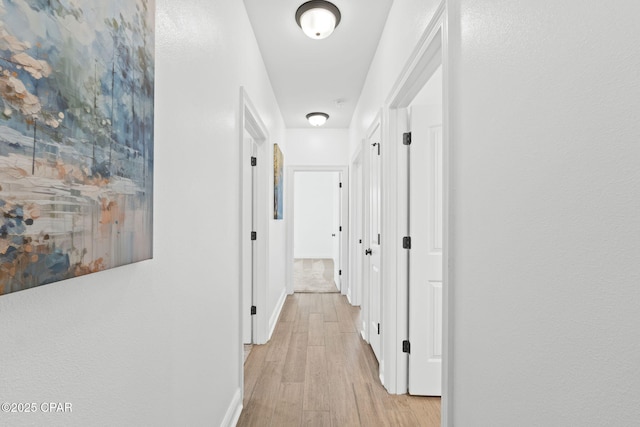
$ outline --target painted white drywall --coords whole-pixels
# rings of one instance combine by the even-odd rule
[[[100,425],[135,426],[220,425],[240,389],[239,270],[239,126],[238,122],[239,86],[244,85],[267,126],[273,142],[280,143],[286,156],[284,125],[242,2],[219,0],[158,0],[156,28],[155,236],[153,260],[0,297],[0,323],[2,327],[0,374],[0,401],[19,402],[72,402],[72,414],[0,414],[0,424],[15,426],[79,426]],[[284,260],[284,223],[278,222],[271,226],[271,296],[284,288],[284,264],[276,266],[278,258]]]
[[[273,144],[277,143],[282,151],[284,160],[283,175],[287,164],[287,148],[284,124],[274,97],[274,107],[278,112],[278,124],[275,132],[270,134],[269,146],[267,151],[270,158],[265,160],[270,163],[267,169],[269,183],[268,187],[269,209],[270,214],[269,225],[268,271],[269,277],[267,293],[268,335],[272,334],[286,295],[286,272],[287,216],[280,220],[273,219],[274,193]],[[286,206],[287,194],[283,190],[283,206]]]
[[[367,130],[372,124],[376,116],[384,105],[386,99],[412,52],[438,7],[441,0],[401,0],[393,3],[375,56],[373,60],[349,129],[349,160],[353,157],[358,145],[366,135]]]
[[[436,105],[442,106],[443,100],[443,69],[441,64],[429,79],[413,100],[410,105],[413,106]]]
[[[636,425],[640,417],[640,327],[638,321],[640,302],[640,111],[639,2],[488,0],[460,0],[453,2],[450,37],[452,60],[452,182],[451,201],[452,293],[454,305],[453,422],[456,426],[482,425],[503,426],[613,426]]]
[[[340,174],[336,172],[295,172],[294,177],[294,213],[295,217],[294,226],[294,259],[334,259],[334,239],[338,239],[335,223],[335,213],[338,208],[336,204],[337,184]],[[336,233],[336,237],[331,236]]]
[[[349,162],[349,133],[347,129],[299,128],[286,130],[287,150],[287,156],[285,159],[286,165],[307,166],[346,166]]]

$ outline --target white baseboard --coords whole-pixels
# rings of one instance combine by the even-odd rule
[[[368,342],[365,331],[365,327],[364,322],[360,331],[360,335],[361,335],[364,341],[368,343]]]
[[[275,309],[269,321],[269,334],[268,339],[270,339],[273,333],[284,304],[287,294],[286,288],[283,289]]]
[[[347,296],[349,300],[349,296],[351,292],[350,284],[348,278],[345,276],[343,280],[342,279],[341,294]]]
[[[241,414],[243,408],[242,404],[243,404],[241,396],[242,396],[241,389],[237,389],[235,393],[231,403],[220,426],[223,427],[235,427],[238,421]]]

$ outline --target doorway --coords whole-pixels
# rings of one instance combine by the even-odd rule
[[[287,292],[292,295],[295,290],[295,276],[310,272],[319,282],[333,286],[335,290],[326,286],[325,291],[346,293],[348,286],[348,197],[348,168],[344,166],[287,166],[286,171],[287,199],[286,197],[287,233]],[[306,292],[314,292],[309,288]]]
[[[342,274],[341,255],[342,226],[341,221],[341,199],[342,185],[340,172],[330,171],[299,171],[294,174],[294,211],[296,215],[296,220],[294,224],[294,292],[339,292],[341,288],[341,278]]]

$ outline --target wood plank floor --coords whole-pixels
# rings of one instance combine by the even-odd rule
[[[370,346],[363,341],[358,332],[359,308],[350,306],[345,297],[339,294],[300,293],[288,296],[272,338],[265,346],[254,345],[245,363],[245,387],[244,408],[237,426],[332,426],[336,427],[351,426],[373,427],[378,426],[413,426],[436,427],[440,425],[440,398],[389,395],[378,379],[378,365]]]

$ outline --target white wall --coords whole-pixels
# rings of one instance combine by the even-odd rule
[[[293,175],[295,180],[294,191],[294,210],[295,214],[294,229],[294,258],[329,259],[334,258],[334,238],[330,236],[337,233],[337,228],[334,224],[336,211],[339,207],[335,205],[339,172],[297,172]]]
[[[156,52],[155,233],[154,260],[0,297],[0,323],[2,327],[2,359],[0,363],[0,394],[2,402],[72,402],[72,414],[0,414],[0,424],[16,426],[36,425],[61,426],[113,425],[124,426],[220,425],[240,388],[239,271],[239,133],[238,114],[240,85],[244,85],[269,129],[273,141],[282,145],[286,155],[284,126],[242,2],[186,0],[158,0]],[[271,224],[271,261],[284,257],[284,224]],[[272,295],[284,288],[284,264],[271,267]]]
[[[411,103],[411,106],[437,105],[442,106],[443,100],[443,69],[441,64],[434,72],[422,89],[418,93]]]
[[[440,0],[401,0],[393,3],[375,56],[373,60],[360,98],[356,107],[349,131],[349,159],[351,159],[372,123],[385,102],[411,53],[422,35],[440,3]]]
[[[349,164],[349,133],[347,129],[299,128],[297,129],[287,129],[286,133],[287,147],[287,157],[284,158],[287,165],[322,166],[341,166]]]
[[[332,199],[333,208],[332,213],[332,226],[334,237],[332,237],[332,257],[334,264],[334,280],[339,289],[342,290],[341,271],[341,246],[345,247],[347,242],[341,242],[342,238],[347,239],[348,234],[340,230],[343,213],[341,204],[342,192],[340,185],[341,179],[340,173],[332,173],[332,186],[333,190]],[[344,208],[348,211],[348,207]],[[347,229],[346,224],[344,230]]]
[[[457,0],[451,18],[452,74],[452,267],[454,312],[453,405],[454,425],[533,426],[567,426],[637,425],[640,414],[640,329],[638,321],[640,281],[640,60],[638,53],[640,2],[485,0]]]
[[[286,272],[287,216],[280,220],[274,220],[271,214],[269,221],[269,239],[268,258],[269,280],[267,293],[268,333],[272,333],[286,296]],[[277,143],[282,151],[284,160],[283,175],[287,164],[287,158],[288,148],[284,129],[284,125],[279,112],[279,107],[274,105],[278,112],[278,122],[277,132],[270,134],[269,148],[268,146],[269,164],[267,169],[269,184],[268,183],[269,213],[273,213],[274,199],[273,144]],[[286,206],[287,194],[283,189],[283,206]]]

